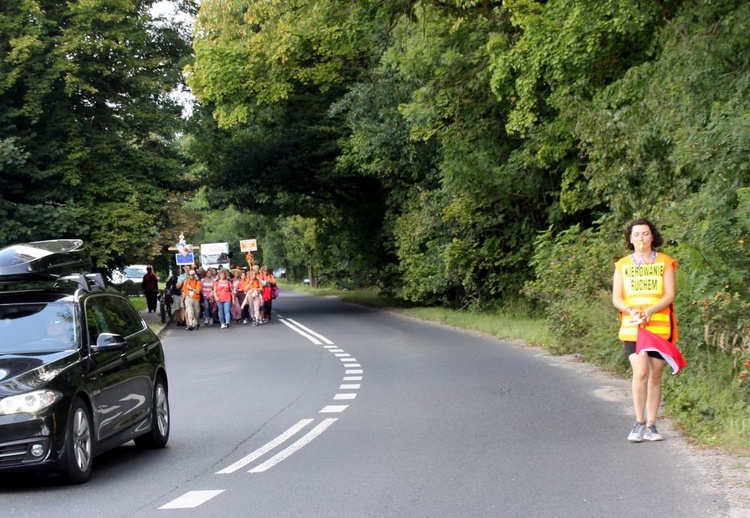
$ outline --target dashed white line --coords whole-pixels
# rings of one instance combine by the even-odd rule
[[[350,374],[363,374],[363,370],[361,369],[354,369],[352,370],[347,370],[346,369],[345,374],[349,375]]]
[[[341,384],[339,388],[341,390],[354,390],[362,388],[360,384]]]
[[[328,405],[319,411],[319,413],[339,413],[344,411],[350,405]]]
[[[224,469],[215,474],[230,474],[238,470],[262,456],[284,442],[313,421],[313,419],[303,419],[293,426],[265,445],[259,448],[247,456]]]
[[[284,460],[310,442],[324,431],[335,422],[339,418],[328,418],[314,428],[294,443],[265,462],[247,472],[252,473],[260,473],[267,470]]]
[[[222,493],[225,490],[203,490],[199,491],[191,491],[166,504],[158,509],[188,509],[197,507],[202,504]]]
[[[357,394],[355,393],[340,393],[335,395],[333,399],[336,400],[352,400],[356,398]]]
[[[363,380],[363,376],[345,376],[343,379],[343,381],[361,381]]]

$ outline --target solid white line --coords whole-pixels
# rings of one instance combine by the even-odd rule
[[[356,398],[357,394],[355,393],[340,393],[335,395],[333,399],[336,400],[352,400]]]
[[[279,321],[294,331],[303,336],[309,340],[313,343],[320,346],[322,342],[321,342],[314,337],[297,328],[285,320],[280,318]]]
[[[342,390],[356,390],[361,388],[361,384],[341,384],[339,389]]]
[[[347,370],[346,369],[345,374],[349,375],[350,374],[363,374],[363,370],[361,369],[355,369],[353,370]]]
[[[270,459],[256,467],[248,471],[250,473],[260,473],[269,469],[287,458],[310,442],[324,431],[335,422],[339,418],[328,418],[314,428],[294,443],[274,456]]]
[[[313,335],[317,337],[325,343],[331,345],[335,344],[334,343],[334,342],[319,334],[306,327],[298,322],[292,319],[288,319],[290,323],[291,322],[300,328]]]
[[[340,413],[344,411],[350,405],[329,405],[320,410],[319,413]]]
[[[287,440],[307,425],[314,421],[313,419],[303,419],[283,433],[268,443],[237,462],[218,472],[215,474],[230,474],[240,469],[263,455]]]
[[[204,490],[202,491],[191,491],[166,504],[158,509],[188,509],[197,507],[225,491],[226,490]]]
[[[342,381],[361,381],[363,380],[363,376],[345,376]]]

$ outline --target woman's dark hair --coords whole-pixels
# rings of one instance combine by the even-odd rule
[[[625,232],[625,238],[627,249],[634,250],[634,245],[630,242],[633,226],[646,225],[649,227],[653,237],[652,246],[653,248],[657,248],[663,246],[663,239],[655,225],[645,218],[640,218],[631,222]]]

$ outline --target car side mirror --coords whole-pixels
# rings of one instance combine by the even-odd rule
[[[101,333],[97,339],[96,345],[91,347],[91,352],[96,353],[106,351],[121,350],[127,348],[127,342],[122,335],[111,333]]]

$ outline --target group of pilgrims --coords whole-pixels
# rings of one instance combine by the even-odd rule
[[[177,308],[178,325],[184,325],[188,331],[199,330],[202,320],[205,327],[219,322],[222,330],[228,328],[231,323],[261,325],[271,320],[272,301],[279,294],[275,277],[268,268],[254,262],[249,268],[209,268],[205,270],[191,266],[183,266],[183,272],[178,275],[176,270],[165,285],[173,298],[173,307]]]

